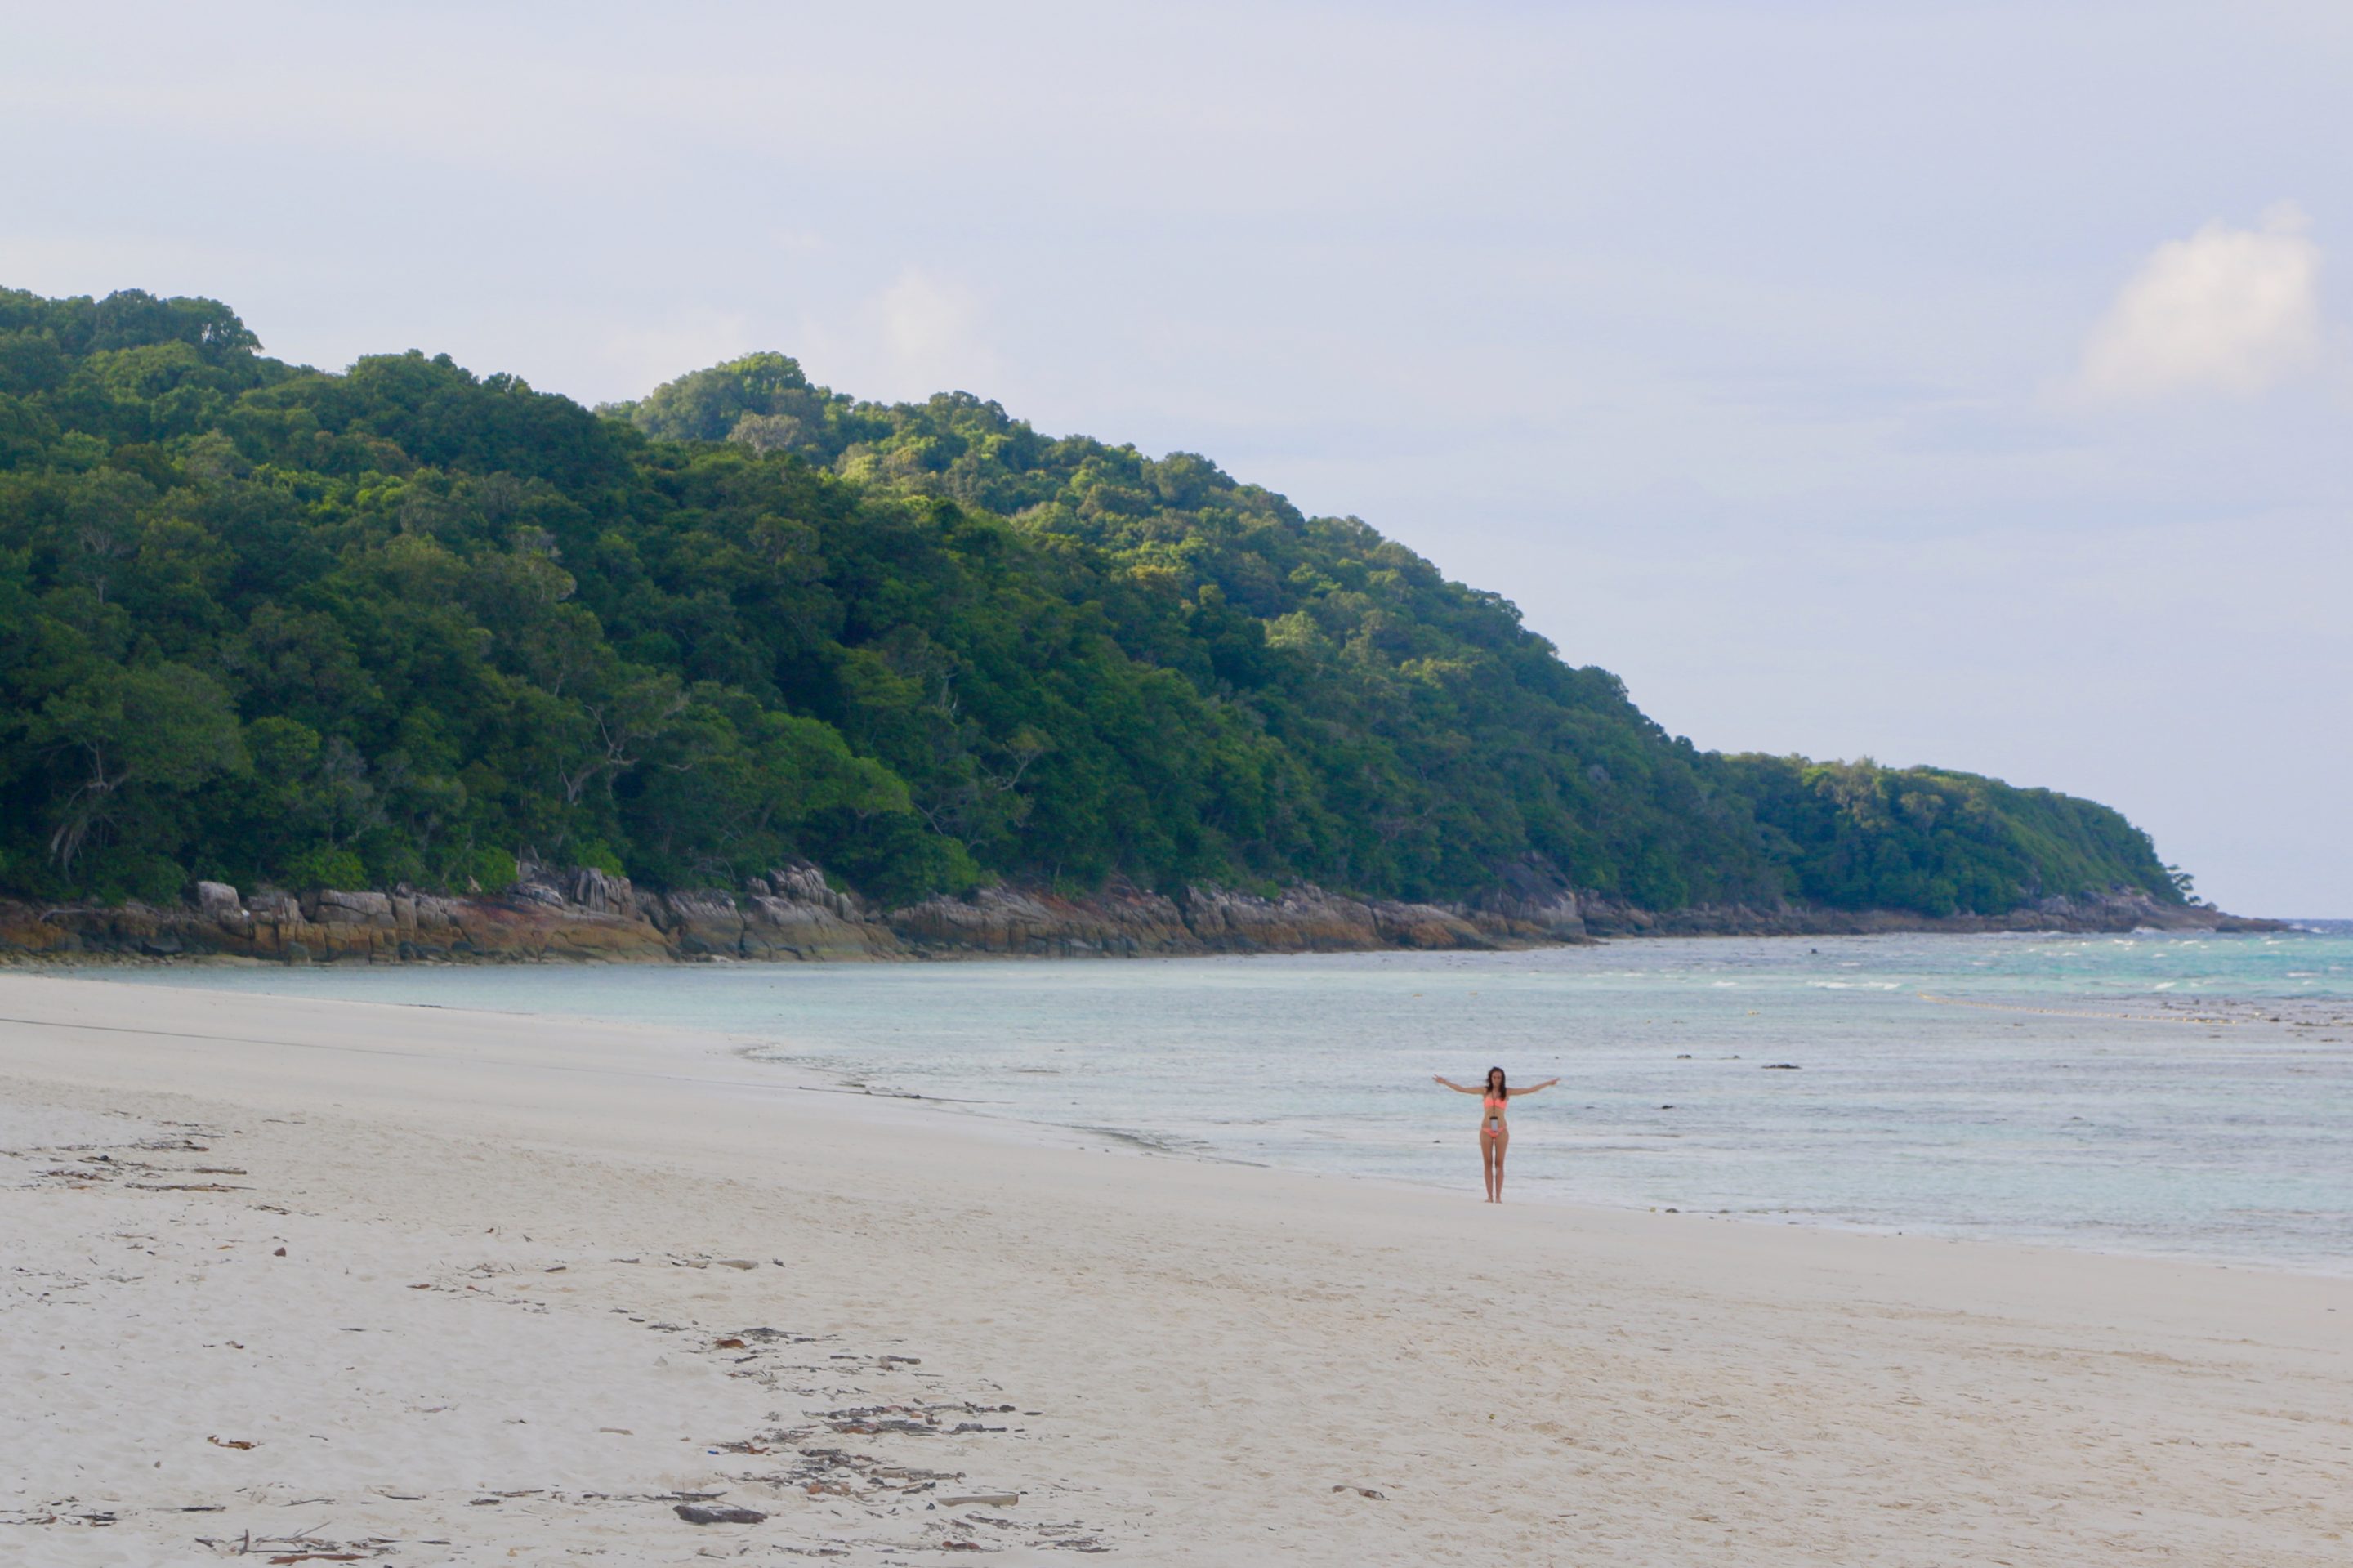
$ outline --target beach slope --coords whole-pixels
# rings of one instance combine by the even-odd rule
[[[0,972],[0,1559],[30,1564],[277,1562],[928,1562],[965,1553],[1021,1562],[1677,1563],[2342,1564],[2353,1552],[2353,1281],[1608,1211],[1479,1203],[1468,1137],[1460,1194],[1166,1158],[839,1088],[739,1054],[745,1042],[520,1016],[232,995]]]

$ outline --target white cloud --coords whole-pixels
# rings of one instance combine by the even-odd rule
[[[2267,212],[2258,228],[2232,228],[2217,219],[2187,238],[2161,243],[2127,281],[2085,345],[2077,382],[2079,393],[2096,401],[2135,401],[2201,391],[2253,396],[2314,365],[2320,355],[2321,334],[2316,286],[2321,250],[2306,234],[2306,217],[2293,205],[2284,204]]]

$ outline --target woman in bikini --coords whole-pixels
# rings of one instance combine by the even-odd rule
[[[1507,1087],[1505,1072],[1500,1067],[1490,1067],[1484,1088],[1458,1084],[1441,1075],[1433,1075],[1435,1082],[1459,1093],[1482,1095],[1482,1113],[1479,1135],[1487,1202],[1501,1202],[1504,1158],[1510,1139],[1505,1116],[1509,1098],[1535,1093],[1559,1083],[1558,1077],[1525,1088],[1513,1089]]]

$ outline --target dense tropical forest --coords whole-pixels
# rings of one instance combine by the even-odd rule
[[[1536,855],[1577,886],[1651,907],[1797,897],[1839,906],[1998,913],[2035,895],[2128,889],[2183,896],[2145,835],[2107,807],[1960,773],[1702,752],[1645,718],[1607,671],[1565,663],[1501,596],[1460,586],[1358,520],[1314,517],[1198,458],[1047,436],[967,394],[882,407],[812,387],[791,358],[764,354],[681,377],[635,403],[597,410],[418,353],[364,358],[340,375],[278,363],[226,305],[132,292],[56,301],[0,290],[0,890],[35,897],[174,900],[199,876],[245,885],[501,888],[524,862],[596,866],[662,887],[720,885],[800,856],[868,895],[893,901],[1012,878],[1059,886],[1317,884],[1370,895],[1459,896]]]

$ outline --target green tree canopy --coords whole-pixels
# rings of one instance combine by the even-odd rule
[[[965,393],[885,407],[813,387],[790,357],[757,354],[682,377],[604,413],[420,353],[367,358],[334,376],[270,361],[223,305],[134,294],[59,301],[0,291],[0,884],[23,893],[153,894],[196,875],[292,882],[338,876],[446,887],[511,880],[517,857],[603,865],[661,885],[721,883],[802,856],[886,898],[1017,877],[1084,887],[1118,874],[1163,888],[1209,881],[1264,888],[1299,878],[1377,895],[1463,896],[1523,866],[1647,906],[1799,896],[1838,906],[1999,911],[2039,895],[2129,888],[2181,896],[2143,835],[2105,807],[1964,775],[1704,754],[1647,719],[1607,671],[1565,663],[1502,597],[1461,586],[1356,518],[1314,517],[1198,458],[1048,436]]]

